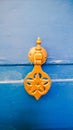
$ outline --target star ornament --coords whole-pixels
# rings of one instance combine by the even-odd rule
[[[25,88],[28,93],[36,98],[37,101],[41,96],[46,94],[50,88],[51,80],[49,76],[46,74],[46,76],[44,72],[44,74],[39,73],[35,73],[33,77],[31,78],[29,77],[32,77],[28,75],[26,78],[26,81],[25,79],[24,83],[26,87]],[[31,75],[31,74],[30,73],[30,75]]]

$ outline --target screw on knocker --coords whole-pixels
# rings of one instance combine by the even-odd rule
[[[51,80],[49,76],[42,70],[41,65],[46,62],[47,56],[48,56],[46,51],[45,49],[41,47],[41,40],[39,37],[36,42],[37,45],[35,47],[31,48],[28,54],[29,61],[34,64],[34,68],[33,68],[32,72],[28,73],[29,74],[25,77],[24,82],[24,87],[28,94],[35,97],[37,101],[41,96],[42,96],[46,94],[49,90],[51,86]]]

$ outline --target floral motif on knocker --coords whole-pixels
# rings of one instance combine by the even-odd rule
[[[43,95],[47,92],[47,87],[49,84],[49,79],[45,77],[43,77],[41,73],[35,73],[33,77],[34,78],[28,78],[26,79],[26,83],[28,87],[29,91],[29,94],[34,96],[37,100]]]

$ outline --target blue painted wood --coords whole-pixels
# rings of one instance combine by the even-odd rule
[[[22,130],[20,129],[29,130],[46,130],[51,128],[52,129],[59,129],[59,128],[63,130],[64,129],[68,130],[73,129],[73,82],[67,82],[63,83],[58,82],[58,83],[53,82],[51,88],[49,92],[38,101],[37,101],[32,97],[28,95],[24,89],[24,88],[23,84],[0,84],[0,129],[6,130]],[[25,66],[0,66],[0,81],[3,80],[19,80],[23,79],[26,75],[26,74],[32,70],[33,66],[29,66],[27,65]],[[44,65],[43,68],[43,70],[49,74],[52,79],[57,79],[62,78],[60,79],[67,78],[72,78],[73,76],[73,65]]]
[[[0,1],[0,81],[18,80],[22,80],[26,75],[26,74],[32,70],[33,66],[29,64],[27,57],[28,52],[31,47],[35,46],[35,40],[39,35],[42,39],[42,46],[48,51],[49,57],[46,63],[48,64],[43,65],[43,70],[47,72],[53,80],[54,79],[73,79],[73,0],[18,0],[2,0],[4,1]],[[27,130],[31,130],[35,129],[39,130],[54,129],[54,130],[59,129],[64,129],[68,130],[73,129],[73,82],[53,82],[50,91],[38,101],[37,101],[32,97],[28,95],[24,89],[23,83],[19,84],[20,83],[14,84],[16,83],[10,84],[0,84],[0,129],[7,130],[22,130],[20,129]],[[7,64],[12,64],[8,67]],[[60,65],[60,64],[64,64],[65,65]]]
[[[38,36],[40,36],[42,39],[42,46],[45,47],[49,54],[49,58],[47,61],[47,63],[73,63],[73,0],[42,0],[17,0],[4,0],[0,1],[0,64],[18,64],[29,63],[27,58],[27,54],[29,50],[32,46],[35,46],[35,41]]]

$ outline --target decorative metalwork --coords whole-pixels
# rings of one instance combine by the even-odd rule
[[[37,44],[37,46],[32,48],[29,52],[28,55],[30,62],[34,64],[34,68],[33,68],[32,72],[31,72],[25,77],[24,82],[24,87],[28,94],[32,95],[33,96],[38,100],[41,96],[46,94],[49,90],[51,85],[51,80],[49,76],[42,70],[41,65],[46,61],[47,57],[47,53],[45,49],[40,46],[41,42],[41,40],[39,37],[36,42]]]

